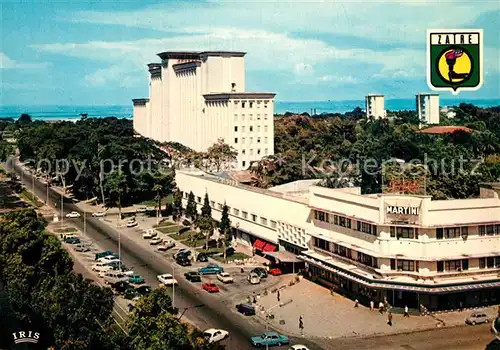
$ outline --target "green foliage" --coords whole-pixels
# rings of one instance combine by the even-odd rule
[[[195,220],[197,216],[197,209],[195,199],[195,197],[192,191],[191,191],[188,196],[188,201],[186,206],[185,215],[192,220]]]
[[[209,200],[208,193],[205,193],[203,205],[201,209],[201,215],[204,216],[212,218],[211,209],[210,202]]]
[[[173,202],[172,215],[174,220],[180,220],[182,216],[183,212],[182,201],[182,193],[179,189],[174,192],[173,198]]]
[[[231,222],[229,218],[229,209],[225,202],[224,204],[221,215],[221,219],[219,225],[220,232],[224,234],[227,234],[231,227]]]

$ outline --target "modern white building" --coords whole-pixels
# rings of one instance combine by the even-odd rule
[[[416,95],[416,109],[417,113],[420,123],[420,125],[425,124],[427,125],[432,124],[439,124],[440,120],[439,94],[434,94],[422,93]]]
[[[384,102],[384,95],[369,94],[369,95],[365,97],[365,103],[366,117],[367,119],[371,118],[378,119],[382,118],[386,118],[386,112]]]
[[[184,205],[191,190],[200,209],[204,195],[208,193],[214,219],[219,220],[225,202],[228,206],[236,243],[254,247],[257,251],[275,261],[287,261],[282,256],[289,254],[304,262],[308,274],[323,285],[339,289],[344,293],[363,302],[387,300],[393,306],[416,308],[422,305],[431,310],[441,310],[500,303],[500,184],[486,184],[482,186],[480,198],[456,200],[433,200],[428,196],[388,194],[362,195],[359,188],[330,189],[317,186],[312,182],[298,182],[265,190],[239,184],[197,171],[178,170],[175,181],[183,193]]]
[[[205,151],[220,138],[238,151],[236,169],[247,169],[252,162],[274,153],[274,93],[245,92],[245,77],[244,52],[219,52],[160,52],[161,63],[149,63],[150,81],[149,99],[134,99],[134,128],[139,134],[161,142],[178,142],[196,151]]]

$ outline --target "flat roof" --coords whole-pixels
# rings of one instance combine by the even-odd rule
[[[151,99],[147,98],[142,98],[138,99],[132,99],[133,104],[136,105],[143,105],[147,103]]]
[[[439,94],[435,93],[417,93],[416,96],[439,96]]]
[[[380,94],[368,94],[367,97],[384,97],[384,95]]]
[[[156,54],[161,58],[164,59],[181,59],[200,58],[203,56],[226,56],[241,57],[245,56],[246,52],[234,51],[168,51]]]
[[[433,126],[435,127],[431,127],[418,131],[419,133],[428,134],[450,134],[455,132],[460,131],[467,133],[472,133],[474,130],[464,126]]]
[[[275,97],[276,93],[262,92],[238,92],[236,93],[215,93],[203,94],[204,98],[208,100],[217,99],[249,99],[247,98],[256,99],[271,99]]]

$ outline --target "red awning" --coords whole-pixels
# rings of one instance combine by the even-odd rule
[[[263,250],[265,245],[266,245],[266,242],[263,241],[259,239],[258,239],[254,242],[253,246],[254,248],[259,250]]]
[[[270,243],[266,243],[262,250],[265,252],[272,252],[276,251],[277,247],[276,245]]]

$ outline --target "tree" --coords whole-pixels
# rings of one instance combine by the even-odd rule
[[[197,215],[197,209],[195,199],[195,197],[192,191],[191,191],[188,196],[188,201],[186,206],[185,215],[193,221],[196,219]]]
[[[120,170],[116,170],[110,174],[106,180],[106,185],[108,189],[110,196],[111,203],[113,203],[118,207],[119,213],[119,219],[122,219],[121,207],[122,209],[122,199],[123,195],[127,190],[127,184],[126,179]]]
[[[201,209],[201,215],[203,216],[212,218],[211,208],[209,199],[208,194],[209,193],[205,193],[203,205]]]
[[[23,127],[28,125],[32,123],[32,119],[30,115],[29,114],[25,114],[23,113],[18,119],[16,123],[19,127]]]
[[[205,248],[208,249],[208,242],[213,232],[214,225],[214,221],[212,218],[205,215],[200,215],[196,220],[196,225],[200,230],[203,234],[205,238]]]
[[[237,151],[231,146],[225,143],[223,139],[219,138],[216,143],[209,147],[206,154],[209,161],[212,166],[214,166],[217,172],[221,171],[222,167],[229,168],[237,159]]]
[[[181,191],[177,189],[174,193],[173,208],[173,219],[176,221],[180,220],[182,216],[183,211],[182,202],[182,193]]]
[[[227,246],[231,239],[231,233],[230,235],[231,226],[231,222],[229,218],[229,209],[225,202],[222,210],[221,219],[219,223],[219,230],[222,235],[223,249],[224,253],[224,260],[226,260],[226,251]]]

